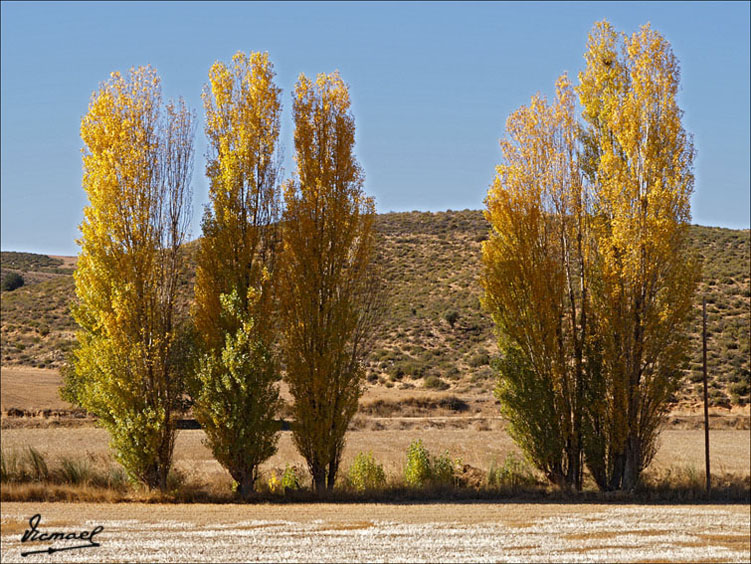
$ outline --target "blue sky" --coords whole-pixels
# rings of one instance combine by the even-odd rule
[[[2,249],[72,255],[77,253],[78,226],[86,200],[82,189],[79,127],[92,91],[114,71],[150,63],[160,72],[165,97],[183,95],[202,121],[201,89],[214,60],[229,60],[236,51],[268,51],[277,71],[277,83],[284,91],[283,131],[286,177],[293,171],[291,92],[299,72],[313,75],[338,69],[349,84],[357,126],[357,153],[366,173],[366,191],[375,197],[379,212],[413,210],[480,209],[500,155],[498,139],[503,136],[506,117],[538,91],[551,95],[556,77],[566,70],[573,78],[582,67],[587,35],[594,22],[606,17],[618,30],[630,33],[648,21],[670,41],[683,69],[679,103],[685,111],[684,126],[696,136],[696,190],[692,203],[693,223],[740,228],[749,228],[750,154],[749,3],[490,3],[198,3],[64,3],[2,2],[1,131]],[[204,174],[205,135],[199,126],[194,184],[194,237],[200,234],[199,220],[208,190]]]

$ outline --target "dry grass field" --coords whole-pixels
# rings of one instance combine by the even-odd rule
[[[50,369],[23,367],[3,367],[0,371],[0,409],[6,411],[10,408],[27,409],[70,409],[74,407],[61,399],[59,393],[59,389],[62,383],[62,379],[57,369]]]
[[[406,430],[357,430],[349,432],[342,465],[345,470],[357,453],[371,451],[376,459],[383,464],[387,474],[401,474],[408,445],[413,440],[420,438],[431,453],[447,451],[454,458],[461,458],[463,463],[487,471],[493,461],[502,462],[509,453],[520,454],[514,443],[502,429],[480,431],[469,429],[435,428],[437,422],[428,420],[417,428]],[[2,430],[2,449],[21,449],[32,446],[52,459],[75,454],[99,459],[111,456],[106,430],[91,427],[59,428],[19,428]],[[673,467],[693,469],[704,472],[704,432],[697,430],[665,430],[660,437],[660,447],[651,468],[656,470]],[[711,460],[715,472],[748,475],[751,471],[751,432],[746,430],[716,430],[710,432]],[[181,430],[178,434],[175,450],[176,467],[197,481],[208,479],[225,479],[229,484],[229,477],[216,461],[203,443],[204,433],[199,430]],[[286,464],[304,466],[303,460],[292,443],[291,432],[281,432],[277,453],[262,466],[262,470],[283,469]]]
[[[484,391],[471,391],[458,395],[451,391],[440,391],[421,389],[390,389],[372,385],[366,391],[360,403],[360,412],[372,421],[381,420],[383,426],[393,427],[393,423],[398,422],[399,428],[404,428],[413,418],[440,417],[487,419],[498,418],[498,407],[492,393]],[[46,409],[57,410],[69,410],[74,407],[60,398],[59,389],[62,384],[62,377],[57,369],[51,369],[10,366],[3,366],[0,370],[0,409],[3,413],[12,408],[33,412]],[[751,405],[729,407],[714,407],[710,409],[712,429],[730,427],[748,429]],[[671,421],[671,426],[680,423],[692,428],[700,426],[701,410],[683,404],[671,414],[676,421]],[[460,398],[465,405],[451,407],[442,404],[453,398]],[[292,401],[284,383],[281,383],[281,396],[287,402]]]
[[[2,550],[4,562],[36,561],[165,562],[236,562],[240,561],[367,562],[383,561],[400,562],[538,562],[555,561],[578,562],[603,561],[634,562],[748,562],[750,557],[748,506],[637,506],[492,503],[388,504],[220,505],[184,505],[25,503],[4,503],[2,511]],[[20,538],[34,512],[42,515],[40,530],[67,531],[104,527],[97,537],[100,547],[22,558],[20,552],[47,547],[50,543],[20,543]],[[55,547],[71,546],[71,541],[55,542]]]
[[[11,408],[33,411],[44,409],[54,409],[61,410],[74,408],[69,404],[61,399],[59,393],[63,380],[58,369],[34,368],[18,366],[2,366],[0,373],[1,382],[0,391],[0,409],[4,412]],[[410,398],[423,398],[427,399],[449,397],[450,393],[421,389],[401,390],[378,387],[369,387],[360,403],[366,408],[379,402],[393,405],[401,403]],[[473,405],[471,413],[494,416],[498,413],[492,394],[476,392],[461,396]],[[282,382],[281,393],[283,399],[290,402],[291,398],[285,386]],[[440,410],[430,409],[430,415],[441,415]]]
[[[372,452],[388,474],[397,475],[402,473],[406,449],[411,441],[421,438],[432,453],[448,452],[451,457],[486,472],[493,462],[502,463],[509,454],[520,456],[519,450],[507,434],[492,397],[466,396],[466,408],[458,412],[440,407],[441,400],[453,397],[449,393],[371,388],[362,400],[364,413],[357,417],[349,434],[341,468],[346,469],[358,452]],[[31,446],[53,460],[66,456],[85,455],[101,460],[112,458],[106,432],[90,423],[74,427],[54,426],[59,422],[38,417],[7,418],[3,418],[2,449],[19,451]],[[58,393],[61,380],[57,370],[12,367],[3,367],[1,393],[3,412],[12,407],[33,412],[46,409],[71,409],[70,405],[60,399]],[[748,405],[742,410],[736,409],[731,416],[728,411],[714,418],[711,436],[712,469],[718,473],[751,474],[751,432],[746,425],[736,425],[748,421]],[[698,425],[685,423],[701,418],[692,412],[678,411],[671,423],[660,437],[659,448],[651,469],[688,468],[703,472],[704,434]],[[199,430],[180,430],[175,449],[176,467],[196,483],[207,480],[230,483],[230,479],[203,443],[203,432]],[[261,467],[266,472],[283,469],[288,464],[304,468],[303,460],[293,445],[290,432],[281,432],[277,453]],[[718,423],[731,418],[733,425]],[[422,408],[423,403],[432,407]]]

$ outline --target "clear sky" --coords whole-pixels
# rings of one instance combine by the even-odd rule
[[[204,3],[200,2],[68,3],[2,2],[1,133],[2,249],[72,255],[86,199],[82,189],[79,126],[91,94],[113,71],[151,63],[161,75],[165,98],[182,94],[203,120],[200,92],[214,60],[229,60],[236,51],[269,51],[284,99],[282,141],[285,146],[285,176],[292,175],[291,90],[300,71],[309,75],[338,69],[349,84],[357,127],[357,153],[366,173],[366,191],[375,197],[378,211],[480,209],[500,155],[498,140],[503,134],[506,117],[538,91],[552,96],[555,77],[567,70],[573,79],[582,66],[587,35],[595,21],[606,18],[619,30],[630,33],[648,21],[670,41],[683,69],[679,103],[685,111],[684,126],[696,135],[696,188],[692,208],[694,224],[749,228],[750,17],[749,3],[589,3],[432,3]],[[200,234],[199,220],[208,190],[204,174],[205,137],[199,125],[194,183],[193,237]]]

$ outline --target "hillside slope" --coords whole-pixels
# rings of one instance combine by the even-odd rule
[[[479,304],[481,290],[476,280],[480,272],[481,241],[487,236],[487,224],[480,211],[391,213],[378,215],[378,229],[382,238],[379,257],[388,283],[388,309],[369,360],[368,380],[371,386],[404,389],[417,388],[450,389],[459,393],[489,392],[494,384],[489,362],[497,352],[492,323]],[[700,303],[703,295],[707,300],[709,330],[708,353],[711,402],[719,406],[749,402],[749,352],[751,296],[749,273],[751,266],[750,231],[694,226],[690,230],[693,248],[704,264],[702,285],[698,293],[690,363],[679,399],[689,404],[698,402],[701,378]],[[58,259],[45,256],[3,252],[2,272],[17,271],[24,276],[27,285],[11,292],[2,292],[2,365],[60,368],[73,344],[75,325],[68,310],[74,295],[72,269]],[[187,299],[191,285],[187,282],[184,287]]]

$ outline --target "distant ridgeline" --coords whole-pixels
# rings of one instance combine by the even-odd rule
[[[378,229],[382,238],[379,257],[388,285],[389,307],[369,359],[368,380],[371,385],[402,388],[421,387],[465,393],[490,392],[495,384],[490,363],[497,350],[492,322],[480,306],[481,289],[477,281],[480,271],[481,242],[487,237],[488,225],[480,211],[467,211],[390,213],[378,215]],[[694,226],[690,230],[691,244],[703,262],[703,280],[696,297],[696,311],[689,367],[678,400],[690,402],[699,401],[701,374],[700,310],[702,295],[707,299],[709,337],[708,352],[711,404],[727,406],[750,402],[749,339],[751,312],[751,243],[748,231]],[[74,296],[72,269],[63,267],[63,261],[39,254],[2,252],[0,276],[16,271],[25,279],[22,287],[2,293],[2,364],[59,368],[72,347],[76,328],[68,308]],[[192,299],[192,272],[186,272],[182,286],[185,301]],[[190,244],[187,251],[192,254],[196,245]]]
[[[2,256],[1,263],[3,272],[7,271],[16,271],[24,273],[32,272],[37,273],[66,274],[72,274],[73,269],[69,268],[62,268],[63,260],[46,255],[18,252],[2,252]]]

